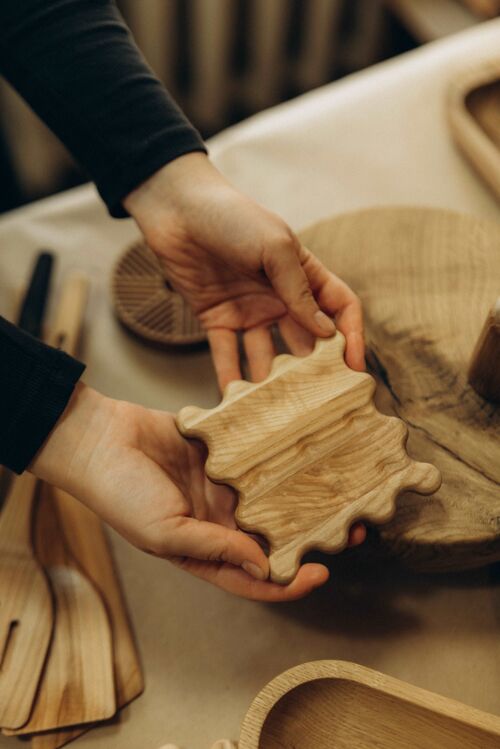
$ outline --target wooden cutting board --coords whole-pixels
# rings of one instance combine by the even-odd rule
[[[210,449],[206,469],[211,479],[232,485],[238,492],[237,523],[242,529],[264,535],[270,546],[270,577],[275,582],[288,583],[296,576],[302,555],[313,548],[335,553],[346,546],[350,527],[360,518],[378,523],[387,521],[394,513],[396,495],[406,488],[429,494],[440,485],[439,472],[433,466],[411,460],[405,450],[407,428],[401,420],[381,415],[373,405],[374,381],[370,375],[350,370],[344,362],[345,338],[338,332],[333,338],[318,340],[313,352],[308,357],[281,355],[274,360],[270,375],[260,383],[233,382],[226,388],[221,404],[210,411],[187,406],[177,417],[178,428],[185,436],[201,438]]]
[[[500,58],[497,54],[496,58],[470,65],[467,69],[458,71],[450,87],[448,97],[448,115],[452,134],[458,146],[479,175],[491,189],[496,198],[500,201]]]
[[[500,291],[500,225],[445,210],[401,207],[365,210],[324,221],[302,232],[301,240],[333,271],[343,278],[359,295],[363,303],[370,364],[377,377],[376,403],[384,412],[398,415],[409,427],[408,449],[413,458],[437,465],[443,477],[439,491],[427,499],[408,491],[398,499],[396,516],[380,531],[384,545],[416,568],[430,570],[465,569],[500,560],[500,410],[477,395],[467,382],[468,364],[484,322]]]

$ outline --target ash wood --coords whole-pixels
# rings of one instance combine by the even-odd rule
[[[104,601],[111,631],[114,680],[117,707],[122,708],[142,693],[144,685],[140,662],[123,595],[103,526],[97,516],[68,494],[54,487],[46,487],[46,491],[57,510],[60,526],[63,532],[67,549],[82,571],[94,586]],[[87,281],[82,277],[75,277],[68,280],[68,284],[63,293],[50,338],[71,354],[76,354],[87,294]],[[31,743],[33,749],[58,749],[87,731],[91,725],[65,728],[33,736]]]
[[[500,296],[488,315],[473,353],[468,376],[469,382],[479,395],[492,402],[499,403],[500,399]]]
[[[305,749],[371,749],[378,746],[387,749],[479,749],[494,749],[500,745],[500,719],[491,715],[353,663],[338,661],[317,661],[298,666],[278,676],[261,691],[252,704],[243,722],[238,749],[282,749],[286,747],[299,747]]]
[[[115,311],[120,321],[133,333],[145,340],[158,345],[173,346],[198,344],[206,340],[206,335],[194,313],[181,296],[169,287],[158,258],[143,242],[138,242],[128,249],[119,260],[113,273],[112,290]]]
[[[496,198],[500,200],[500,57],[495,60],[481,63],[458,74],[450,87],[448,101],[449,120],[453,136],[458,146],[478,173],[493,192]]]
[[[144,688],[143,676],[140,661],[122,591],[102,523],[97,516],[68,494],[51,486],[48,491],[56,505],[66,541],[71,552],[83,571],[100,593],[105,602],[110,621],[113,645],[113,657],[117,705],[121,709],[141,694]],[[31,743],[33,749],[58,749],[88,730],[88,727],[77,727],[34,736]]]
[[[0,517],[0,727],[17,729],[28,721],[51,639],[53,624],[53,610],[51,593],[46,579],[40,566],[34,556],[32,545],[32,513],[37,485],[36,478],[28,473],[13,478]]]
[[[43,488],[37,512],[35,538],[37,556],[50,580],[55,599],[56,619],[52,643],[29,722],[17,731],[16,735],[29,734],[61,727],[107,719],[115,713],[116,708],[111,635],[106,609],[98,593],[76,564],[65,541],[64,531],[58,516],[57,508]]]
[[[435,492],[440,482],[439,473],[432,465],[412,461],[404,450],[408,431],[400,420],[384,416],[376,410],[372,402],[375,384],[369,374],[351,371],[344,362],[345,340],[340,332],[334,338],[317,341],[313,354],[303,358],[283,355],[276,358],[268,378],[257,384],[238,382],[228,385],[219,407],[206,411],[191,407],[181,410],[176,421],[184,436],[201,438],[208,446],[207,474],[214,480],[231,484],[238,492],[237,522],[242,529],[260,533],[266,537],[270,545],[269,561],[272,581],[287,583],[295,576],[303,554],[313,548],[335,553],[346,545],[350,526],[360,518],[376,523],[388,521],[394,511],[396,495],[406,489],[427,493]]]
[[[400,416],[410,428],[409,447],[414,458],[436,464],[443,477],[442,486],[434,496],[423,499],[410,491],[400,496],[394,518],[380,530],[385,548],[405,558],[412,567],[432,571],[473,568],[500,559],[500,410],[477,395],[467,382],[468,367],[478,334],[500,286],[499,225],[447,211],[419,208],[384,208],[357,212],[319,223],[300,235],[305,244],[359,293],[364,307],[366,337],[373,371],[377,377],[377,400],[383,411]]]

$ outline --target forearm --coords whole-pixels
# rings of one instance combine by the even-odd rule
[[[65,409],[75,386],[84,369],[84,365],[60,351],[43,344],[4,320],[0,317],[0,463],[19,473],[23,471],[30,462]]]
[[[48,125],[62,140],[94,181],[113,215],[125,215],[120,201],[135,187],[165,164],[183,154],[204,149],[202,140],[149,69],[114,4],[111,0],[3,0],[0,4],[0,70]]]

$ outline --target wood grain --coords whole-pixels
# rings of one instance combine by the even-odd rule
[[[100,596],[94,587],[81,572],[69,550],[59,518],[57,508],[42,486],[41,500],[37,509],[35,543],[37,556],[50,580],[55,599],[56,619],[54,635],[30,720],[15,732],[5,732],[9,735],[25,735],[62,727],[108,719],[116,712],[116,706],[111,633],[107,613]]]
[[[242,724],[239,749],[282,749],[286,747],[299,747],[305,749],[371,749],[378,746],[387,749],[496,749],[500,744],[500,718],[353,663],[338,661],[318,661],[300,665],[280,675],[266,686],[254,700]]]
[[[404,450],[408,431],[400,420],[381,415],[372,404],[375,382],[368,374],[351,371],[344,362],[345,339],[340,332],[334,338],[318,340],[312,354],[303,358],[283,355],[275,359],[270,375],[261,383],[234,382],[226,388],[221,404],[215,409],[206,411],[190,407],[181,410],[177,418],[178,427],[185,436],[201,438],[208,446],[207,474],[214,480],[230,484],[238,491],[237,523],[242,529],[263,534],[271,545],[269,559],[271,580],[286,584],[296,575],[302,555],[313,548],[334,553],[346,546],[350,526],[359,518],[376,523],[387,521],[394,512],[396,495],[406,489],[427,493],[435,491],[440,483],[439,473],[432,465],[413,462]]]
[[[37,479],[28,473],[13,478],[0,517],[0,727],[17,729],[28,721],[50,643],[53,626],[53,609],[51,592],[44,574],[34,555],[32,545],[32,514],[37,486]]]
[[[469,382],[476,392],[487,400],[500,404],[500,296],[488,314],[472,356],[468,376]]]
[[[380,409],[403,418],[410,430],[409,447],[414,458],[437,465],[444,478],[440,490],[427,499],[408,492],[399,497],[395,517],[380,531],[385,548],[403,557],[412,567],[432,571],[473,568],[500,559],[500,410],[479,397],[467,382],[468,365],[481,328],[500,287],[500,265],[498,261],[500,226],[445,210],[401,207],[366,210],[325,221],[301,233],[302,241],[360,295],[364,308],[366,336],[372,370],[378,379],[376,399]]]
[[[118,575],[113,560],[110,547],[102,524],[97,516],[68,494],[51,486],[48,491],[57,507],[66,542],[69,549],[83,571],[99,591],[106,605],[112,633],[114,670],[117,706],[123,708],[142,693],[145,686],[139,657]],[[33,736],[31,743],[32,749],[58,749],[84,733],[90,726],[81,726]]]
[[[496,198],[500,201],[500,58],[495,60],[483,61],[458,73],[450,86],[448,97],[448,116],[452,134],[457,145],[483,180],[492,191]]]

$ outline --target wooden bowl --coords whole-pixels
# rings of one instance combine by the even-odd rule
[[[193,311],[180,294],[170,288],[158,258],[143,242],[137,242],[122,255],[115,267],[112,280],[112,293],[114,306],[117,316],[124,326],[140,338],[150,343],[161,346],[186,346],[200,344],[206,340],[206,335]]]
[[[243,722],[238,749],[280,749],[296,747],[303,749],[416,749],[497,749],[500,745],[500,718],[353,663],[339,661],[323,660],[304,664],[286,671],[271,682],[260,692],[252,704]]]
[[[460,72],[450,87],[448,102],[449,121],[455,141],[468,160],[493,192],[496,198],[500,201],[500,58],[495,60],[484,61],[469,70]]]

